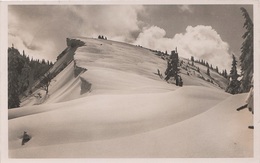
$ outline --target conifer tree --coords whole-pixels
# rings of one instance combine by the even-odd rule
[[[31,73],[31,69],[27,63],[25,62],[23,65],[23,67],[20,74],[17,77],[19,81],[18,83],[19,87],[19,94],[22,94],[29,86],[30,82],[29,80],[31,75],[30,71]]]
[[[39,62],[39,60],[33,60],[33,58],[30,59],[29,56],[25,56],[24,50],[21,55],[20,53],[16,48],[12,47],[8,49],[8,108],[15,108],[20,106],[20,101],[19,97],[24,96],[22,95],[27,95],[27,90],[29,90],[33,83],[39,80],[39,77],[46,73],[46,72],[51,66],[47,64],[45,60],[44,61],[45,64]]]
[[[226,69],[224,71],[224,77],[227,78],[228,78],[228,75]]]
[[[216,66],[216,72],[219,73],[218,66]]]
[[[191,56],[192,66],[194,66],[194,58],[195,57]]]
[[[222,70],[221,74],[224,78],[224,70]]]
[[[167,81],[172,77],[174,77],[176,81],[176,85],[178,82],[177,83],[178,77],[178,75],[180,70],[179,67],[179,60],[178,53],[174,51],[172,51],[170,57],[170,58],[167,64],[167,68],[165,72],[166,77],[165,78],[166,82]]]
[[[207,69],[207,75],[210,76],[210,71],[208,66]]]
[[[48,94],[49,88],[52,78],[53,78],[51,73],[48,73],[44,75],[43,78],[40,83],[40,87],[44,89],[46,92],[46,96]]]
[[[241,64],[241,76],[242,76],[240,88],[240,92],[247,92],[250,90],[250,86],[253,76],[253,23],[248,13],[245,8],[242,7],[241,10],[243,15],[245,19],[244,26],[243,26],[246,30],[242,37],[244,40],[244,42],[242,43],[240,60]]]
[[[195,57],[191,56],[191,61],[194,62],[194,58]]]
[[[8,51],[8,108],[15,108],[20,106],[19,91],[19,87],[18,82],[19,82],[17,77],[18,75],[18,70],[17,72],[18,66],[18,59],[17,55],[19,54],[20,55],[19,51],[14,48],[12,44],[12,48],[9,48]]]
[[[237,62],[234,55],[232,55],[233,60],[232,63],[232,67],[230,71],[230,75],[229,75],[231,79],[231,80],[226,90],[226,92],[233,94],[235,94],[239,93],[240,82],[238,80],[239,74],[238,76],[237,69]]]

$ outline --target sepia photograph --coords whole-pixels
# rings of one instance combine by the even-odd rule
[[[256,20],[255,3],[195,4],[151,3],[110,3],[64,3],[28,3],[6,3],[7,34],[5,50],[7,71],[5,76],[6,80],[6,108],[1,108],[7,118],[6,133],[2,132],[6,137],[8,159],[81,158],[85,159],[98,158],[196,158],[256,158],[256,129],[259,122],[254,121],[255,115],[254,106],[258,101],[253,99],[258,89],[254,93],[254,88],[258,80],[254,73],[255,24]]]

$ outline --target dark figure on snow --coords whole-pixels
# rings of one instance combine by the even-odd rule
[[[23,145],[28,142],[31,138],[32,137],[28,135],[27,132],[24,131],[24,133],[22,139],[22,145]]]
[[[254,95],[253,85],[251,85],[251,87],[245,102],[246,102],[246,104],[238,108],[237,107],[237,111],[239,111],[245,108],[248,108],[250,112],[252,112],[253,115],[254,113],[254,101],[253,103],[254,99],[253,95]],[[252,129],[255,127],[253,126],[249,126],[250,129]]]

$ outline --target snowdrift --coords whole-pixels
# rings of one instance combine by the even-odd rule
[[[253,153],[253,131],[246,128],[252,124],[252,115],[245,110],[237,113],[236,108],[243,104],[246,94],[231,96],[215,85],[204,81],[193,76],[188,76],[183,73],[184,87],[178,87],[167,83],[158,76],[157,70],[164,72],[166,65],[166,61],[157,56],[148,49],[114,41],[82,38],[77,38],[86,43],[75,51],[74,60],[53,79],[49,90],[50,94],[43,103],[35,106],[35,97],[32,96],[23,101],[23,107],[9,110],[9,157],[14,158],[83,158],[142,157],[251,157]],[[25,130],[33,138],[22,147],[21,136]],[[75,76],[75,66],[81,67],[86,70]],[[42,91],[38,89],[35,93]]]

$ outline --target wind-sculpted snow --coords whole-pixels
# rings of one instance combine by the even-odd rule
[[[47,158],[70,157],[96,157],[101,158],[124,157],[252,157],[252,131],[246,128],[252,123],[252,116],[247,111],[237,112],[235,109],[244,103],[245,94],[233,96],[224,92],[218,86],[205,81],[194,75],[189,76],[182,73],[184,87],[178,87],[165,81],[158,76],[157,69],[163,73],[167,65],[166,61],[155,55],[150,50],[132,45],[107,40],[78,38],[86,44],[76,49],[73,61],[51,81],[48,99],[40,105],[34,105],[34,96],[23,102],[23,107],[9,110],[9,153],[11,158]],[[33,138],[22,147],[20,138],[24,130]],[[87,70],[74,74],[75,66]]]
[[[30,131],[32,135],[42,141],[37,142],[37,139],[31,141],[30,146],[35,146],[32,144],[43,145],[41,146],[57,144],[72,143],[83,141],[88,141],[108,139],[124,136],[127,136],[152,130],[174,124],[188,119],[205,111],[227,97],[228,95],[224,93],[218,92],[221,96],[215,96],[216,91],[205,88],[194,88],[192,92],[190,92],[188,87],[171,92],[161,93],[127,94],[129,95],[97,95],[79,99],[68,102],[47,106],[54,109],[52,111],[31,115],[31,116],[14,119],[9,122],[10,126],[14,123],[19,124],[19,127],[15,125],[15,129]],[[10,143],[10,147],[19,145],[14,138],[15,143]],[[46,117],[48,117],[47,121],[43,123],[40,122]],[[206,99],[203,102],[199,101],[200,98]],[[29,127],[33,129],[23,128],[23,126]],[[12,127],[10,127],[10,131],[13,131]],[[49,140],[44,141],[45,137]],[[185,100],[189,98],[189,102]],[[37,128],[41,128],[40,132]],[[59,139],[55,139],[58,135]],[[203,90],[204,93],[199,93]],[[46,127],[50,125],[52,127]]]

